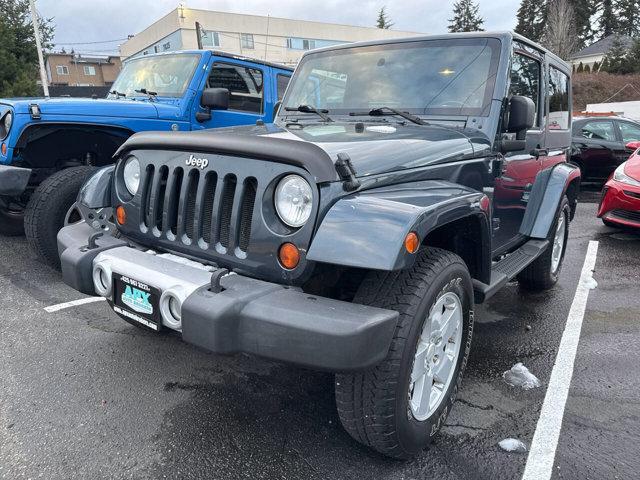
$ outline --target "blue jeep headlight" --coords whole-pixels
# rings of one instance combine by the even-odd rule
[[[313,196],[312,189],[308,182],[302,177],[294,174],[290,174],[283,178],[276,187],[274,203],[278,216],[286,225],[296,228],[303,226],[309,219],[312,211],[313,203]]]
[[[123,177],[125,185],[129,193],[133,196],[135,196],[139,188],[140,180],[141,169],[139,161],[135,156],[129,156],[125,162],[123,170]]]
[[[13,114],[9,111],[3,118],[2,123],[3,121],[3,126],[4,134],[3,138],[7,138],[6,137],[9,133],[12,125],[13,119]]]

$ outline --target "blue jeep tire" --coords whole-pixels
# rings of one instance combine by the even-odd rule
[[[91,166],[78,166],[59,171],[49,177],[39,185],[30,199],[25,212],[24,226],[26,237],[31,248],[43,259],[53,267],[59,268],[60,262],[57,246],[57,233],[63,227],[67,213],[76,200],[79,190],[89,175],[95,170]]]

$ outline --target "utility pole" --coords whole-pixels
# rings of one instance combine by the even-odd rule
[[[35,6],[35,0],[30,0],[30,8],[35,37],[38,56],[39,61],[41,82],[43,87],[44,96],[48,98],[49,96],[49,92],[46,72],[42,50],[40,36],[38,21],[38,17],[37,12]]]

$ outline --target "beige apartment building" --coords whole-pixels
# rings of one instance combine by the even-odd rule
[[[411,32],[279,18],[275,17],[240,14],[178,7],[121,45],[120,52],[123,59],[130,57],[161,52],[180,50],[197,49],[196,22],[201,25],[203,48],[211,49],[288,65],[295,65],[306,50],[337,44],[350,42],[414,36],[420,33]]]
[[[110,86],[115,80],[121,69],[121,60],[118,56],[92,57],[69,53],[48,53],[46,60],[46,67],[49,85],[56,86]]]

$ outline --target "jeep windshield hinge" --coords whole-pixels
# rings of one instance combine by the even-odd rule
[[[340,153],[337,155],[338,159],[335,163],[335,167],[338,175],[343,182],[344,189],[347,191],[352,191],[358,189],[360,186],[360,181],[356,177],[356,173],[348,154],[344,153]]]

